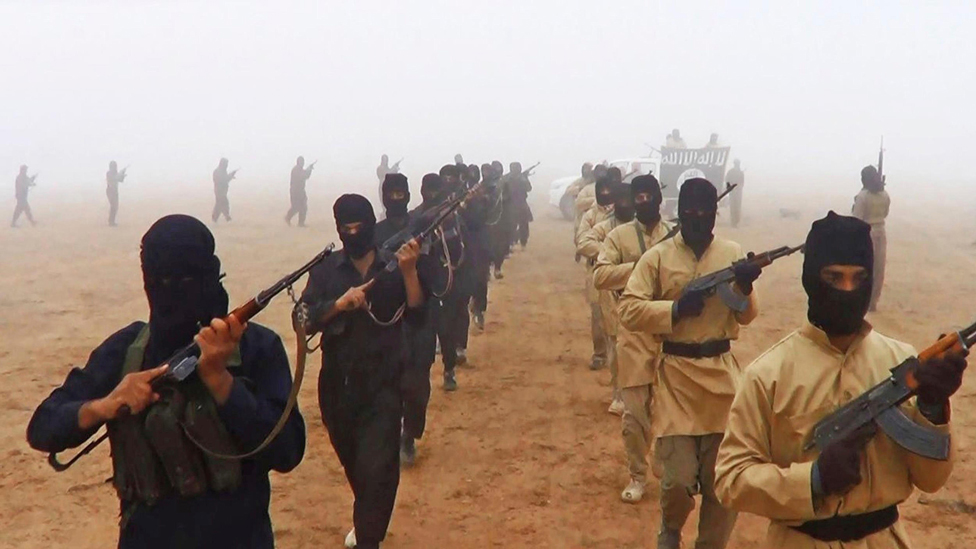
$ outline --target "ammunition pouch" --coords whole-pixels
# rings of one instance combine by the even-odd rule
[[[157,389],[161,399],[140,415],[122,417],[108,424],[113,466],[113,483],[121,501],[152,506],[162,497],[173,491],[183,497],[199,495],[210,489],[219,492],[234,491],[241,484],[241,463],[237,460],[220,459],[208,455],[201,447],[214,452],[236,454],[236,446],[220,419],[214,401],[199,379],[194,377],[182,383],[166,383]],[[147,325],[128,349],[122,372],[123,376],[141,369],[148,333]],[[123,516],[123,526],[131,510]]]

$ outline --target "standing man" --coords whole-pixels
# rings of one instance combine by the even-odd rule
[[[456,366],[467,362],[465,343],[470,323],[468,310],[471,263],[467,253],[469,237],[459,215],[455,212],[440,228],[445,244],[444,266],[453,273],[447,278],[450,282],[444,292],[439,297],[441,305],[439,313],[437,330],[444,370],[443,389],[448,392],[457,391]],[[439,175],[443,186],[443,193],[454,194],[461,189],[460,174],[455,164],[447,164],[441,168]]]
[[[683,149],[687,148],[685,142],[681,136],[679,131],[676,127],[666,138],[665,146],[669,148],[674,148]]]
[[[663,339],[653,397],[656,436],[655,456],[660,459],[664,469],[661,484],[662,523],[658,538],[658,548],[677,549],[681,543],[681,529],[695,506],[694,494],[702,493],[696,548],[724,549],[737,515],[721,506],[714,492],[714,465],[741,370],[731,351],[731,340],[737,339],[740,325],[749,324],[759,313],[753,283],[761,273],[760,268],[749,263],[738,267],[733,291],[747,298],[747,305],[742,312],[734,312],[716,296],[684,292],[685,286],[695,278],[727,267],[745,256],[740,245],[713,235],[717,205],[717,191],[707,179],[693,178],[684,183],[679,194],[680,234],[653,247],[638,260],[620,303],[620,322],[628,329],[656,335]]]
[[[862,190],[855,198],[852,210],[853,216],[869,224],[871,228],[874,258],[872,291],[869,311],[876,311],[884,281],[886,261],[886,237],[885,222],[890,210],[890,198],[885,189],[885,182],[874,166],[869,165],[862,169],[861,174]]]
[[[602,310],[599,303],[599,293],[593,286],[593,270],[599,250],[591,257],[587,257],[586,265],[585,294],[591,310],[591,333],[593,345],[593,353],[590,365],[590,370],[598,370],[607,365],[610,351],[607,347],[607,339],[605,331]],[[611,218],[613,214],[613,197],[610,176],[604,176],[596,181],[596,203],[582,218],[576,234],[576,246],[577,254],[583,255],[580,245],[583,236],[597,224]]]
[[[588,265],[596,262],[603,249],[605,240],[608,234],[619,226],[632,222],[634,215],[634,204],[632,199],[630,184],[619,183],[610,188],[613,199],[613,216],[597,224],[593,228],[581,236],[577,252],[580,256],[586,258]],[[594,283],[594,288],[598,293],[598,305],[601,310],[601,318],[605,335],[609,367],[611,376],[612,399],[608,412],[617,415],[622,415],[624,407],[620,397],[617,383],[618,379],[616,348],[618,320],[616,297],[609,291],[596,288]]]
[[[375,217],[369,201],[361,195],[345,194],[335,202],[334,211],[338,232],[344,248],[312,269],[301,300],[309,309],[309,333],[322,332],[322,366],[319,378],[319,406],[333,447],[343,467],[354,495],[353,530],[346,536],[346,546],[362,549],[376,549],[385,537],[394,506],[399,480],[399,457],[402,404],[401,378],[404,367],[404,334],[401,321],[421,326],[424,318],[424,292],[416,267],[420,247],[416,241],[409,242],[397,252],[395,259],[381,258],[374,243]],[[385,272],[388,261],[396,261],[400,272]]]
[[[493,161],[491,165],[493,176],[497,181],[496,200],[492,220],[494,221],[489,232],[489,236],[494,279],[499,280],[504,277],[502,267],[505,260],[509,256],[514,222],[511,178],[503,175],[503,167],[499,161]]]
[[[805,549],[828,547],[912,547],[896,507],[908,499],[916,487],[929,494],[942,488],[952,471],[957,441],[951,443],[949,461],[933,461],[909,452],[871,426],[830,444],[819,453],[803,449],[803,443],[823,417],[890,377],[889,369],[917,354],[911,346],[880,334],[864,319],[871,301],[873,260],[871,228],[860,220],[831,213],[812,224],[806,243],[801,282],[808,297],[808,322],[768,350],[747,368],[734,401],[716,465],[716,491],[723,504],[735,510],[769,517],[766,546]],[[950,397],[959,389],[966,364],[965,354],[952,353],[920,363],[914,375],[918,383],[917,396],[900,407],[913,422],[950,434]]]
[[[733,228],[737,228],[741,219],[742,197],[744,190],[744,173],[740,166],[740,160],[735,158],[733,167],[726,175],[726,179],[727,183],[736,185],[732,192],[730,197],[731,223]]]
[[[382,188],[383,183],[387,174],[394,173],[399,173],[399,166],[402,160],[396,162],[394,165],[390,166],[388,160],[388,155],[382,154],[379,166],[376,169],[376,174],[378,181],[381,202],[383,193]]]
[[[706,144],[704,148],[719,148],[723,146],[719,142],[718,137],[719,137],[717,133],[711,133],[709,140]]]
[[[510,181],[512,197],[513,219],[512,245],[519,243],[523,251],[526,247],[529,236],[529,224],[533,220],[531,210],[527,200],[532,187],[527,174],[522,174],[522,166],[518,161],[510,164]]]
[[[16,228],[20,215],[24,213],[32,226],[36,226],[28,201],[29,188],[36,186],[35,180],[38,175],[30,176],[27,175],[28,166],[22,165],[15,181],[15,192],[16,204],[11,225],[12,228]]]
[[[270,490],[269,471],[289,472],[301,462],[305,447],[305,425],[296,405],[281,431],[267,447],[254,456],[238,460],[213,459],[197,447],[235,454],[256,448],[273,429],[284,410],[292,387],[288,358],[279,336],[254,322],[243,325],[228,314],[228,296],[222,284],[213,235],[201,221],[185,215],[169,215],[154,223],[142,239],[141,258],[144,285],[149,307],[149,322],[135,322],[113,334],[92,352],[84,369],[73,368],[64,382],[36,410],[27,428],[27,440],[34,449],[54,453],[81,445],[106,423],[112,450],[113,480],[121,504],[120,549],[152,549],[234,547],[273,549],[274,535],[269,513]],[[195,340],[201,351],[196,373],[182,382],[152,386],[152,381],[167,372],[166,359]],[[183,423],[184,413],[197,419]],[[184,433],[194,433],[197,445]]]
[[[431,391],[430,380],[430,370],[435,358],[437,301],[433,299],[424,299],[425,316],[422,323],[403,323],[404,335],[405,361],[401,384],[403,421],[400,445],[400,464],[406,467],[412,466],[416,459],[416,441],[422,438],[426,423],[426,413]],[[423,214],[419,212],[411,213],[407,211],[410,198],[409,184],[405,175],[389,173],[383,183],[383,204],[386,212],[385,219],[377,223],[375,231],[375,245],[379,247],[393,236],[409,227],[411,222]],[[442,283],[438,267],[440,247],[432,244],[431,251],[420,255],[417,267],[420,278],[425,288],[432,288]]]
[[[231,221],[228,194],[230,181],[236,177],[237,169],[228,173],[228,159],[221,158],[217,167],[213,173],[213,177],[215,197],[215,204],[212,215],[212,221],[216,224],[222,214],[225,218],[227,222]]]
[[[117,226],[116,221],[116,217],[118,209],[118,194],[119,184],[123,182],[126,176],[127,168],[119,172],[117,168],[117,164],[113,159],[110,163],[108,172],[106,174],[107,187],[106,192],[110,207],[109,216],[109,226],[113,227]]]
[[[305,227],[305,221],[307,213],[307,205],[306,182],[310,177],[315,164],[314,162],[306,168],[304,166],[305,161],[303,156],[299,156],[296,161],[296,165],[292,168],[290,178],[290,197],[291,205],[285,217],[286,222],[290,227],[292,219],[297,212],[298,216],[298,227]]]
[[[628,461],[630,481],[621,494],[621,499],[628,503],[636,503],[642,499],[647,482],[648,456],[651,440],[651,398],[657,360],[660,353],[660,343],[655,335],[642,331],[631,331],[621,324],[617,329],[616,353],[617,367],[617,385],[623,405],[622,434]],[[596,289],[609,292],[613,299],[614,307],[619,306],[619,294],[623,292],[637,262],[645,252],[663,240],[673,227],[659,216],[662,197],[660,186],[653,174],[635,177],[630,188],[635,216],[635,221],[617,227],[607,235],[594,270],[594,285]]]
[[[489,189],[469,200],[461,214],[469,238],[467,252],[470,263],[468,289],[471,317],[479,333],[484,330],[484,317],[487,307],[487,296],[490,265],[490,241],[488,233],[488,224],[493,202],[490,187],[494,184],[489,163],[484,165],[485,186]],[[465,183],[468,189],[478,184],[482,178],[482,170],[474,163],[467,168]],[[467,334],[464,334],[462,347],[466,350]]]

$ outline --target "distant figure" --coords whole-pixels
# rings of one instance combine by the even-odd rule
[[[402,159],[398,161],[390,167],[387,154],[383,154],[379,165],[376,169],[376,175],[378,180],[380,204],[382,203],[383,195],[382,186],[387,174],[394,173],[399,173],[399,166],[402,161]]]
[[[220,215],[224,215],[227,222],[231,221],[228,195],[229,185],[230,181],[236,177],[237,169],[228,173],[228,159],[221,158],[217,168],[213,171],[213,177],[215,197],[215,205],[212,215],[212,219],[214,223],[218,222]]]
[[[528,173],[523,173],[520,162],[511,162],[510,167],[510,185],[513,219],[512,245],[518,242],[523,250],[526,246],[529,238],[529,224],[533,219],[530,207],[527,202],[528,196],[532,189],[531,183],[528,178]]]
[[[36,175],[28,177],[27,172],[28,166],[22,165],[19,173],[15,181],[15,190],[16,204],[11,225],[11,227],[16,228],[18,219],[23,212],[32,226],[36,226],[28,201],[29,188],[35,186]]]
[[[871,225],[871,238],[873,245],[873,257],[874,263],[872,292],[869,310],[876,311],[884,281],[886,258],[886,238],[885,221],[890,209],[890,198],[884,187],[884,181],[874,166],[869,165],[862,169],[861,178],[863,189],[855,198],[852,210],[853,216]]]
[[[459,153],[454,156],[454,161],[457,166],[465,165],[465,169],[466,168],[468,167],[464,164],[463,156]]]
[[[673,129],[670,135],[667,136],[666,139],[665,147],[683,149],[687,148],[685,142],[681,137],[678,129]]]
[[[717,148],[722,147],[718,140],[718,133],[712,133],[708,142],[705,146],[705,148]]]
[[[285,217],[286,222],[290,227],[292,219],[297,212],[298,216],[298,227],[305,227],[305,221],[307,213],[307,205],[306,182],[309,179],[315,164],[314,162],[306,168],[304,167],[305,161],[303,156],[299,156],[291,172],[290,181],[290,194],[291,206]]]
[[[119,184],[123,182],[126,176],[127,167],[120,172],[117,168],[117,163],[113,159],[110,163],[108,172],[106,174],[107,187],[106,192],[110,207],[108,224],[113,227],[117,226],[116,221],[116,217],[118,210],[118,194]]]
[[[741,217],[742,196],[744,191],[744,174],[740,166],[740,159],[734,159],[734,166],[726,175],[726,179],[727,183],[737,185],[730,195],[731,223],[734,228],[738,227]]]

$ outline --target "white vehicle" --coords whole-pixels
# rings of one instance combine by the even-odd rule
[[[556,179],[550,183],[549,198],[550,205],[559,209],[566,220],[571,220],[575,218],[575,198],[567,194],[568,187],[580,176],[569,176]],[[652,174],[656,176],[659,172],[660,166],[660,156],[653,157],[639,157],[619,159],[609,162],[608,166],[619,168],[624,176],[624,181],[628,182],[638,175]]]

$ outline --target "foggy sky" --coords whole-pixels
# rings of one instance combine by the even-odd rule
[[[380,154],[406,158],[403,169],[416,178],[462,153],[467,161],[539,161],[575,174],[581,161],[609,159],[646,153],[645,141],[656,146],[677,126],[691,147],[703,144],[714,130],[756,179],[785,184],[819,178],[855,185],[860,167],[876,161],[879,137],[884,133],[889,184],[924,185],[972,182],[970,145],[976,142],[972,101],[976,87],[976,3],[963,1],[932,7],[913,2],[754,2],[552,1],[472,1],[112,2],[41,1],[0,3],[0,65],[5,75],[0,92],[0,181],[12,181],[21,162],[42,173],[39,182],[65,187],[102,184],[109,159],[132,167],[132,180],[207,185],[218,158],[226,155],[251,186],[285,181],[296,154],[319,162],[320,171],[369,180]]]

